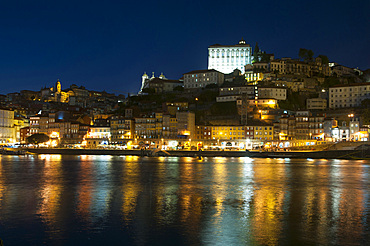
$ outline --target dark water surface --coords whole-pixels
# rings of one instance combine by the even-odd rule
[[[0,156],[0,236],[5,246],[16,245],[367,245],[370,241],[370,161],[328,160],[255,159],[247,158],[206,158],[202,160],[185,157],[77,156],[41,155],[37,156]]]

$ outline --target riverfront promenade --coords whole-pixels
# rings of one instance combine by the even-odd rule
[[[257,151],[232,151],[228,150],[224,151],[209,151],[173,150],[164,151],[156,150],[123,150],[101,149],[74,149],[52,148],[49,149],[45,148],[32,148],[28,149],[24,149],[29,153],[34,154],[50,154],[73,155],[122,155],[145,156],[166,156],[189,157],[244,157],[267,158],[301,158],[324,159],[366,159],[370,158],[370,151],[366,148],[360,148],[352,150],[337,150],[315,151],[276,151],[272,152],[268,151],[267,152]]]

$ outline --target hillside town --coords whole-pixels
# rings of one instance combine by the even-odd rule
[[[48,136],[48,140],[36,146],[51,148],[106,148],[129,149],[144,148],[177,149],[239,150],[263,148],[268,149],[284,149],[288,148],[305,149],[341,142],[361,142],[369,140],[370,124],[370,70],[363,71],[357,68],[351,68],[331,61],[324,55],[314,56],[313,51],[301,48],[297,53],[297,58],[283,57],[278,59],[272,54],[261,51],[257,44],[253,48],[242,38],[236,45],[224,45],[216,44],[208,46],[208,68],[184,72],[180,79],[168,79],[163,72],[157,78],[155,73],[144,73],[137,83],[140,88],[137,94],[117,93],[90,90],[84,85],[72,85],[68,88],[62,89],[62,81],[56,80],[38,91],[22,90],[4,95],[0,95],[0,142],[1,146],[20,145],[28,145],[30,137],[36,134],[44,134]]]

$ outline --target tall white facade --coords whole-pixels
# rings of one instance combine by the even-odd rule
[[[218,45],[220,44],[211,45],[208,49],[208,69],[214,69],[223,73],[228,74],[232,72],[236,69],[238,69],[244,74],[245,70],[244,66],[252,63],[252,49],[249,44],[247,44],[242,38],[237,45]]]
[[[357,107],[361,106],[361,102],[366,99],[370,99],[370,83],[356,83],[358,84],[343,85],[339,85],[329,88],[329,108],[348,108]]]

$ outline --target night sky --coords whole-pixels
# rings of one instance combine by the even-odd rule
[[[162,71],[168,79],[179,79],[185,72],[207,68],[207,47],[213,44],[236,44],[242,37],[254,48],[257,41],[260,48],[268,53],[274,53],[276,58],[287,57],[297,58],[299,48],[313,49],[315,56],[323,54],[328,56],[330,60],[351,67],[358,67],[363,70],[370,68],[370,0],[356,1],[296,1],[123,1],[67,1],[10,0],[0,2],[0,19],[1,23],[0,40],[0,95],[25,89],[39,91],[43,86],[51,87],[59,78],[65,90],[72,84],[83,85],[88,89],[119,93],[136,93],[139,89],[143,72],[159,76]]]

